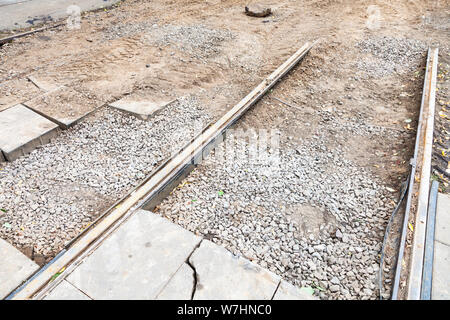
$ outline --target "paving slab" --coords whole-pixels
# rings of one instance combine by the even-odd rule
[[[435,240],[439,241],[447,245],[450,245],[450,195],[441,193],[438,193],[437,200],[435,230]],[[449,271],[450,273],[450,266]]]
[[[189,260],[196,272],[197,276],[197,284],[194,296],[194,300],[208,299],[210,300],[225,299],[233,299],[240,300],[245,299],[252,300],[256,299],[267,300],[272,298],[276,290],[281,279],[273,273],[258,266],[246,259],[235,256],[226,249],[207,240],[203,240],[200,246],[192,255]]]
[[[38,146],[48,142],[57,135],[58,129],[58,125],[52,122],[22,105],[17,105],[1,112],[0,113],[0,149],[8,161],[12,161],[23,155],[27,154],[33,150]]]
[[[435,241],[434,246],[433,272],[432,275],[432,283],[431,300],[450,300],[450,246],[439,242],[440,241]]]
[[[58,89],[63,85],[61,85],[52,79],[38,76],[31,76],[31,75],[26,78],[31,82],[35,85],[35,86],[44,91],[47,92],[53,91]]]
[[[171,99],[158,99],[152,100],[136,101],[125,98],[112,103],[111,102],[110,106],[121,111],[126,112],[135,116],[143,120],[147,120],[175,100]]]
[[[0,86],[0,111],[5,110],[9,108],[31,99],[39,95],[44,93],[45,91],[37,87],[32,82],[27,79],[20,78],[22,79],[13,79],[2,82]]]
[[[278,288],[273,298],[273,300],[316,300],[318,299],[311,294],[307,292],[305,288],[299,288],[289,283],[284,280],[281,280],[280,286]]]
[[[65,280],[62,281],[62,282],[57,285],[43,300],[92,300],[86,295],[70,283]]]
[[[46,93],[23,103],[23,104],[45,117],[58,124],[62,129],[66,129],[74,125],[102,105],[102,102],[84,93],[76,91],[75,89],[64,86],[62,86],[57,89]]]
[[[195,281],[194,278],[194,272],[192,268],[188,264],[184,263],[172,278],[163,289],[162,291],[157,297],[158,300],[191,300]]]
[[[39,269],[39,266],[7,242],[1,239],[0,240],[0,299],[3,299],[24,282],[30,276]]]
[[[132,216],[110,236],[68,276],[67,280],[93,299],[155,299],[164,287],[190,255],[198,244],[201,238],[162,217],[148,211],[140,210]]]

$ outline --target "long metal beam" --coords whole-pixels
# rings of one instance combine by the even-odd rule
[[[228,128],[232,125],[252,106],[303,58],[309,51],[315,43],[306,43],[243,99],[214,124],[205,130],[186,147],[160,167],[145,180],[142,185],[135,190],[109,212],[105,213],[104,217],[83,236],[73,243],[64,253],[42,272],[36,275],[14,294],[10,299],[28,299],[32,298],[51,281],[55,274],[72,269],[86,254],[94,249],[105,236],[110,231],[116,227],[139,208],[161,192],[165,188],[185,170],[187,166],[198,163],[197,160],[203,155],[206,148],[222,138]],[[58,278],[64,278],[60,274]]]
[[[428,52],[419,119],[416,137],[414,156],[411,160],[411,173],[408,194],[403,223],[393,287],[391,300],[397,300],[399,294],[401,277],[404,271],[403,263],[406,240],[409,228],[408,227],[413,194],[415,190],[414,185],[416,177],[416,167],[420,167],[419,188],[417,199],[415,204],[416,212],[414,227],[413,244],[410,263],[408,285],[407,299],[415,300],[420,299],[421,284],[424,252],[424,248],[430,180],[431,166],[431,156],[433,137],[436,80],[438,55],[438,48],[429,48]]]
[[[425,79],[424,94],[424,100],[426,113],[424,115],[424,122],[426,123],[423,147],[422,161],[419,192],[415,223],[414,228],[414,234],[411,259],[411,264],[409,277],[408,296],[408,300],[420,300],[423,268],[425,241],[427,219],[431,169],[431,162],[433,138],[434,121],[435,111],[435,98],[437,71],[438,53],[438,48],[428,50],[429,60],[427,72]]]

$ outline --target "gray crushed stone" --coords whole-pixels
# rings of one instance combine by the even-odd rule
[[[139,23],[114,25],[105,32],[103,37],[107,40],[111,40],[122,37],[126,37],[138,35],[143,35],[145,43],[158,46],[166,46],[171,45],[182,51],[187,53],[196,58],[203,59],[210,57],[220,52],[220,44],[227,40],[233,39],[234,35],[230,30],[212,29],[202,24],[190,25],[186,26],[169,24],[165,25],[160,25],[154,22],[141,22]]]
[[[212,56],[220,52],[220,44],[225,41],[233,38],[233,34],[228,30],[211,29],[204,25],[179,26],[173,25],[165,25],[161,26],[154,24],[150,31],[145,35],[148,42],[159,46],[172,45],[176,47],[180,50],[188,53],[192,56],[200,59],[204,59]]]
[[[215,156],[219,151],[215,152],[185,179],[169,198],[164,201],[156,212],[193,232],[198,233],[224,246],[237,255],[242,255],[271,270],[293,284],[299,286],[309,286],[315,289],[315,294],[324,299],[373,299],[377,297],[377,285],[378,257],[381,247],[385,225],[393,207],[392,202],[397,195],[388,190],[385,185],[356,164],[342,157],[345,151],[338,146],[328,146],[329,137],[326,132],[331,126],[336,134],[347,133],[369,136],[384,134],[384,129],[365,125],[359,121],[329,121],[331,114],[318,111],[322,119],[313,136],[304,140],[298,146],[288,143],[280,149],[279,162],[256,161],[250,162],[245,158],[224,159]],[[236,139],[238,147],[249,151],[248,140]],[[225,148],[237,132],[225,140]],[[269,156],[277,158],[277,151],[273,149]],[[386,282],[385,293],[390,293]]]
[[[141,181],[160,163],[190,140],[194,134],[193,123],[207,123],[209,118],[197,101],[195,97],[189,96],[180,99],[167,107],[149,121],[143,121],[110,108],[101,109],[92,117],[70,129],[61,133],[55,140],[12,162],[4,164],[0,171],[0,210],[0,237],[22,250],[34,246],[34,252],[50,258],[62,249],[63,245],[77,234],[100,213],[111,205]]]
[[[357,68],[367,77],[381,77],[390,75],[394,73],[404,73],[412,70],[420,66],[421,57],[426,55],[428,48],[426,44],[421,41],[408,38],[399,38],[385,36],[381,37],[374,37],[359,41],[356,45],[362,52],[369,55],[363,58],[356,63]]]

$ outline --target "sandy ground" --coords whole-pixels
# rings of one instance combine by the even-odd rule
[[[370,138],[349,136],[330,137],[329,144],[337,143],[346,147],[343,157],[352,161],[391,188],[398,191],[409,170],[408,163],[413,151],[415,131],[420,103],[425,53],[410,58],[412,65],[405,69],[391,70],[389,57],[379,58],[362,50],[357,44],[364,40],[389,38],[414,40],[425,46],[435,43],[441,47],[441,53],[448,51],[449,12],[445,1],[378,1],[375,8],[372,1],[259,1],[270,6],[275,14],[266,18],[254,18],[243,15],[244,1],[237,0],[227,1],[125,1],[110,10],[87,13],[82,17],[80,29],[71,30],[61,27],[16,40],[0,47],[0,110],[41,95],[44,91],[28,81],[29,76],[44,82],[76,88],[83,96],[103,104],[130,94],[162,95],[174,97],[196,94],[208,114],[216,119],[248,93],[259,82],[307,41],[320,39],[320,43],[312,50],[308,58],[287,81],[279,84],[278,96],[303,107],[341,111],[347,118],[356,116],[364,119],[366,123],[399,131],[400,135]],[[20,249],[25,250],[16,239],[24,234],[19,225],[17,230],[2,230],[1,236]],[[258,115],[251,125],[257,126],[281,116],[276,110]],[[296,139],[304,138],[309,132],[297,123],[291,134]],[[94,211],[108,206],[112,200],[104,201],[100,198],[92,204]],[[63,240],[51,248],[45,260],[50,259],[62,246]],[[0,216],[1,225],[14,213],[9,212]],[[89,221],[79,221],[78,231]],[[394,61],[395,66],[403,61]]]

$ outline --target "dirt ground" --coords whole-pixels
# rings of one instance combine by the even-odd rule
[[[276,88],[277,97],[293,103],[306,110],[305,117],[309,108],[334,112],[339,111],[342,119],[358,120],[387,129],[386,137],[368,138],[351,135],[335,137],[330,132],[328,144],[340,144],[346,150],[342,157],[355,162],[397,192],[409,171],[409,160],[413,153],[414,141],[421,96],[426,50],[411,58],[412,65],[400,70],[403,61],[390,61],[389,56],[380,58],[384,64],[379,65],[375,56],[361,50],[358,44],[367,39],[411,39],[423,45],[439,45],[441,55],[448,51],[449,9],[447,1],[353,1],[349,0],[289,1],[258,1],[271,7],[274,15],[264,18],[249,17],[243,14],[246,1],[239,0],[221,1],[161,0],[153,1],[129,0],[107,10],[87,13],[82,16],[80,29],[69,30],[64,26],[15,40],[0,47],[0,110],[45,94],[45,85],[39,88],[28,80],[30,76],[50,86],[63,85],[73,88],[80,93],[77,104],[102,104],[116,100],[126,95],[151,95],[176,97],[196,93],[211,116],[217,119],[255,87],[263,79],[307,41],[319,40],[303,63]],[[269,121],[289,121],[288,115],[278,109],[257,116],[256,122],[250,125],[257,127]],[[312,130],[294,122],[292,130],[293,139],[306,138]],[[177,31],[180,26],[188,39],[167,36]],[[398,65],[400,69],[388,70],[391,62]],[[202,26],[221,32],[211,33],[204,31]],[[318,120],[312,117],[307,119],[313,127]],[[98,208],[108,206],[99,199]],[[389,129],[398,134],[389,137]],[[198,36],[188,37],[203,33],[207,39]],[[373,65],[377,72],[370,72]],[[392,257],[386,258],[393,265]],[[440,97],[446,102],[449,97]]]

